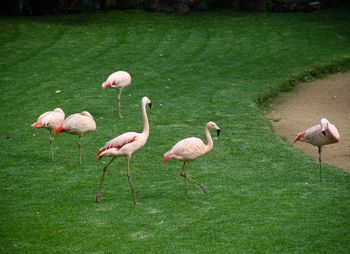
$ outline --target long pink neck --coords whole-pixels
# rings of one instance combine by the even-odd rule
[[[206,148],[207,146],[207,151],[205,152],[208,152],[212,150],[213,148],[213,141],[209,130],[207,126],[205,128],[205,134],[207,141],[208,142]]]
[[[142,132],[147,138],[149,134],[149,127],[148,118],[146,110],[146,104],[142,104],[142,109],[140,110],[142,110],[143,126],[143,132]]]

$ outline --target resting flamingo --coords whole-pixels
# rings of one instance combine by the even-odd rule
[[[320,119],[320,124],[318,124],[309,128],[305,131],[299,134],[296,138],[293,143],[295,143],[298,141],[303,141],[318,147],[319,160],[320,174],[320,180],[322,183],[322,164],[321,166],[322,161],[321,159],[322,147],[325,145],[331,144],[338,143],[340,139],[340,136],[338,131],[336,127],[332,124],[325,118]]]
[[[119,113],[119,117],[122,118],[123,118],[121,114],[121,97],[122,89],[125,87],[130,85],[131,83],[131,77],[129,73],[125,71],[118,71],[113,73],[112,73],[102,85],[102,88],[103,90],[110,86],[111,87],[116,89],[119,90],[119,94],[117,96],[117,109]]]
[[[165,153],[162,161],[164,166],[166,164],[167,160],[172,159],[183,161],[183,165],[181,169],[181,176],[184,177],[185,185],[185,199],[187,199],[187,182],[188,180],[199,186],[203,192],[206,192],[205,187],[200,183],[194,180],[187,175],[187,165],[190,161],[194,160],[199,157],[208,153],[213,149],[213,142],[212,138],[210,134],[210,130],[215,129],[218,137],[220,133],[220,129],[216,123],[209,121],[205,126],[205,135],[208,143],[206,145],[200,138],[192,137],[184,139],[175,144],[171,150]]]
[[[126,132],[107,142],[104,147],[101,148],[97,154],[100,159],[106,156],[112,156],[111,160],[103,167],[103,174],[100,183],[98,191],[96,197],[96,201],[98,204],[101,200],[100,194],[107,169],[111,162],[117,157],[125,157],[127,162],[127,174],[128,180],[131,190],[133,200],[135,204],[141,204],[136,200],[134,188],[132,184],[131,176],[130,171],[130,159],[132,154],[143,147],[147,141],[149,134],[149,126],[147,114],[146,109],[146,105],[149,105],[151,108],[151,102],[149,98],[143,97],[141,101],[141,108],[143,123],[143,129],[142,133],[130,132]]]
[[[82,163],[82,157],[81,146],[82,148],[81,139],[83,134],[96,130],[96,124],[92,116],[89,112],[85,111],[82,111],[84,112],[74,114],[65,119],[65,121],[59,126],[55,129],[55,135],[56,135],[61,132],[67,132],[67,133],[75,135],[79,135],[78,148],[79,146],[79,158],[80,166]]]
[[[56,108],[52,111],[49,111],[44,113],[39,116],[36,122],[31,125],[34,128],[45,128],[49,130],[49,142],[51,146],[51,150],[52,160],[54,160],[54,138],[52,135],[52,130],[53,130],[63,123],[65,115],[62,109],[60,108]]]

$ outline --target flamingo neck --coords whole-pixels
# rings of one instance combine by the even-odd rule
[[[205,135],[208,143],[207,144],[207,151],[205,152],[208,152],[212,150],[213,148],[213,141],[209,130],[208,127],[205,127]]]
[[[143,131],[142,133],[148,137],[149,133],[149,127],[148,118],[146,110],[146,105],[144,104],[142,104],[142,110],[141,108],[142,112],[143,126]]]

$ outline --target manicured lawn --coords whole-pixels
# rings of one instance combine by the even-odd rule
[[[270,125],[256,101],[283,89],[288,78],[319,68],[326,68],[336,62],[350,66],[350,9],[342,9],[311,13],[257,14],[229,12],[215,12],[193,13],[187,16],[169,15],[130,10],[78,15],[31,17],[0,17],[0,67],[1,111],[0,136],[10,136],[14,138],[0,139],[0,191],[0,253],[269,253],[348,253],[350,249],[350,174],[329,165],[324,166],[324,183],[319,184],[317,162],[302,154],[272,132]],[[151,129],[149,140],[145,147],[133,155],[131,165],[137,197],[143,204],[137,207],[133,204],[127,180],[125,158],[114,160],[107,174],[100,205],[95,202],[103,162],[96,162],[95,154],[105,142],[126,131],[142,131],[139,103],[143,96],[149,96],[154,106],[148,111]],[[204,183],[209,193],[202,194],[196,186],[190,186],[188,202],[183,199],[183,179],[179,176],[180,162],[169,161],[165,168],[161,163],[162,156],[176,141],[189,136],[203,137],[203,125],[210,120],[214,121],[223,129],[220,138],[214,140],[214,151],[189,165],[189,175]],[[98,130],[83,137],[83,166],[79,166],[78,157],[77,137],[62,133],[56,137],[56,161],[51,161],[47,130],[32,130],[30,126],[40,114],[61,106],[67,115],[86,110],[94,116]],[[122,100],[123,119],[116,119],[115,98],[116,90],[101,91],[101,84],[109,74],[117,70],[125,70],[131,73],[133,80],[132,86],[124,90]]]

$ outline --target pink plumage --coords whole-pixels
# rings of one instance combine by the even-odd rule
[[[165,153],[162,161],[164,165],[169,159],[173,159],[177,160],[184,161],[181,171],[181,176],[185,177],[185,198],[187,198],[186,180],[189,180],[196,184],[200,186],[202,191],[205,192],[205,189],[203,185],[195,181],[188,176],[186,171],[187,167],[187,163],[197,158],[206,154],[213,149],[213,141],[209,131],[213,129],[217,131],[218,136],[220,132],[220,128],[213,122],[208,122],[205,126],[205,135],[208,143],[206,145],[201,139],[194,137],[187,138],[180,141],[173,146],[172,149]]]
[[[31,125],[34,128],[45,128],[49,130],[49,133],[50,137],[49,142],[51,146],[51,152],[52,160],[54,160],[54,146],[53,148],[54,142],[54,138],[52,135],[52,130],[56,129],[57,127],[63,123],[65,115],[62,109],[60,108],[56,108],[52,111],[49,111],[44,113],[39,116],[36,122]]]
[[[96,124],[92,116],[89,112],[85,111],[82,111],[84,112],[74,114],[65,119],[65,121],[59,126],[55,129],[55,134],[57,134],[61,132],[65,132],[76,135],[81,135],[96,130]]]
[[[151,102],[148,97],[143,97],[141,101],[141,107],[143,123],[143,130],[141,133],[133,132],[129,132],[122,134],[111,140],[106,143],[104,147],[99,150],[96,155],[101,159],[105,156],[112,156],[112,159],[105,165],[103,169],[103,173],[100,184],[99,190],[96,196],[96,202],[100,203],[100,192],[102,188],[103,183],[105,174],[110,163],[117,157],[125,157],[127,160],[127,173],[129,183],[131,190],[134,203],[138,204],[135,197],[135,193],[132,185],[130,171],[130,164],[129,166],[131,156],[134,152],[142,148],[146,144],[149,134],[149,127],[148,118],[146,110],[146,105],[151,106]]]
[[[89,112],[85,111],[82,111],[84,112],[74,114],[65,119],[65,121],[59,126],[55,129],[55,133],[56,135],[61,132],[66,132],[75,135],[79,135],[79,140],[78,144],[79,150],[79,161],[81,165],[82,163],[81,142],[82,135],[89,132],[97,130],[96,129],[96,124],[93,117],[92,116]]]
[[[119,117],[122,118],[123,118],[121,114],[121,97],[122,89],[131,84],[131,77],[129,73],[125,71],[118,71],[116,72],[115,72],[110,75],[109,76],[106,81],[102,83],[102,88],[103,90],[109,87],[117,89],[119,92],[119,94],[117,96],[117,108],[119,112]]]
[[[106,89],[107,87],[111,87],[117,89],[121,89],[131,84],[131,77],[129,73],[125,71],[117,71],[108,76],[107,80],[102,84],[102,89]]]
[[[57,128],[59,125],[63,123],[65,115],[62,109],[60,108],[56,108],[52,111],[49,111],[44,113],[39,116],[37,121],[31,125],[34,128],[46,128],[50,130]]]
[[[143,134],[141,133],[131,132],[127,132],[107,142],[103,148],[101,148],[97,155],[100,159],[105,156],[114,156],[114,154],[120,153],[117,155],[124,156],[131,156],[131,155],[134,151],[138,150],[133,147],[136,143],[138,135],[139,136]],[[144,143],[146,142],[147,138],[143,136]]]
[[[297,135],[297,136],[293,143],[300,141],[308,143],[318,147],[319,156],[320,174],[320,181],[322,181],[322,169],[321,165],[322,159],[321,161],[322,146],[337,143],[339,142],[340,138],[339,132],[335,126],[329,122],[326,118],[321,118],[320,123],[307,129],[307,130]]]
[[[301,141],[309,143],[315,146],[321,147],[324,145],[333,144],[339,142],[340,138],[339,132],[335,126],[329,122],[325,117],[320,120],[320,124],[318,124],[309,128],[305,131],[299,134],[294,141],[295,144],[297,141]]]

